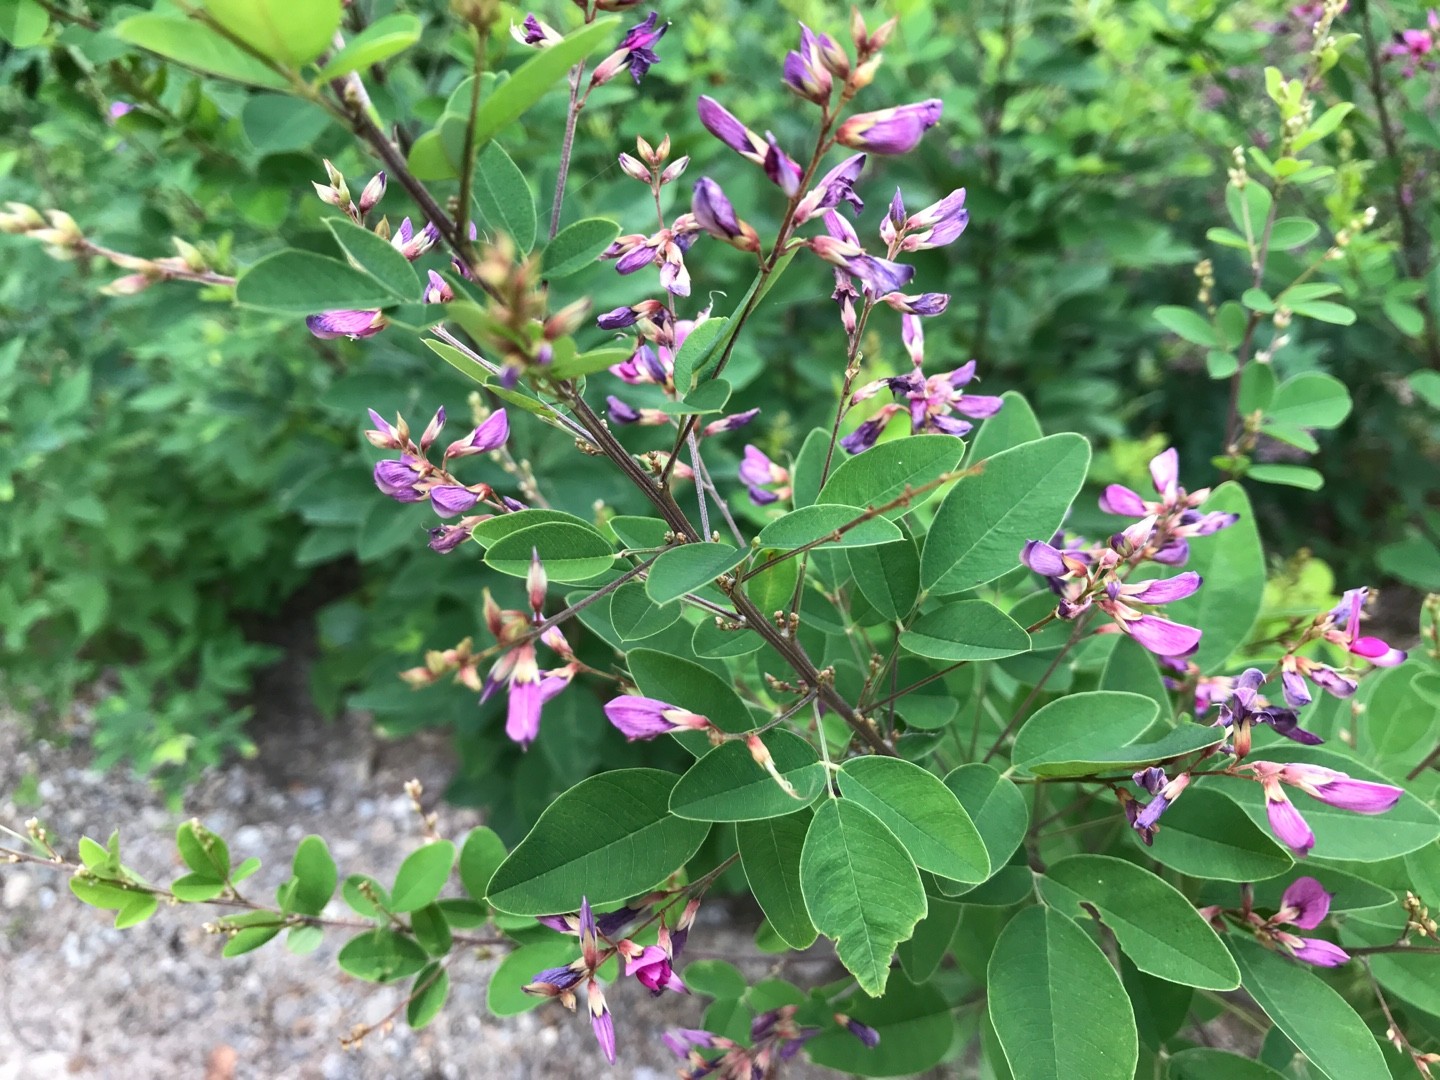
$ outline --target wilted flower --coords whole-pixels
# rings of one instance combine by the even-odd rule
[[[1292,709],[1274,707],[1258,692],[1265,679],[1265,674],[1259,668],[1250,668],[1235,680],[1229,698],[1220,706],[1218,724],[1231,728],[1236,756],[1242,758],[1249,753],[1251,745],[1251,726],[1257,723],[1267,724],[1278,733],[1299,743],[1313,745],[1323,742],[1321,738],[1299,726],[1297,715]]]
[[[947,246],[960,236],[968,225],[969,213],[964,207],[966,192],[964,187],[953,191],[941,200],[905,219],[902,226],[901,250],[914,251]]]
[[[666,702],[637,695],[623,695],[613,699],[603,707],[609,721],[631,741],[646,740],[681,730],[709,730],[712,726],[707,718]]]
[[[563,41],[563,36],[532,13],[528,13],[520,25],[512,24],[510,30],[512,37],[522,44],[539,48],[546,48]]]
[[[875,1029],[858,1021],[843,1013],[835,1013],[834,1018],[836,1023],[847,1030],[858,1039],[868,1048],[874,1049],[880,1043],[880,1035]]]
[[[1180,796],[1192,781],[1189,772],[1182,772],[1173,779],[1168,779],[1163,769],[1156,766],[1137,771],[1132,778],[1134,784],[1153,795],[1151,802],[1143,808],[1128,798],[1123,803],[1132,826],[1147,846],[1152,843],[1159,818]]]

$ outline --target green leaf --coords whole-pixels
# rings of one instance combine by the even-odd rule
[[[1292,376],[1279,385],[1266,411],[1266,422],[1290,427],[1332,429],[1339,426],[1348,416],[1352,407],[1351,398],[1344,384],[1334,377],[1324,373],[1311,371]]]
[[[966,461],[972,464],[1022,444],[1043,438],[1043,431],[1032,408],[1022,395],[1012,390],[1001,394],[1003,405],[999,411],[982,422],[972,439]]]
[[[389,904],[388,892],[378,882],[366,875],[352,874],[346,878],[342,886],[342,895],[346,903],[358,914],[368,917],[377,917],[384,913],[380,910]],[[376,899],[374,903],[365,893],[372,892]]]
[[[1360,1077],[1383,1077],[1389,1073],[1370,1029],[1343,998],[1303,964],[1260,946],[1250,937],[1231,934],[1226,941],[1238,965],[1245,990],[1322,1075],[1333,1080],[1355,1080]]]
[[[1292,801],[1314,832],[1316,842],[1312,853],[1318,857],[1369,863],[1410,853],[1440,838],[1440,814],[1414,795],[1406,791],[1395,806],[1380,817],[1373,817],[1334,807],[1296,792]],[[1343,772],[1356,779],[1373,783],[1389,783],[1388,778],[1365,766],[1348,755],[1318,747],[1275,745],[1265,747],[1265,758],[1276,761],[1308,763]],[[1236,802],[1257,826],[1265,828],[1268,822],[1261,785],[1240,778],[1216,777],[1215,787]]]
[[[1049,777],[1072,777],[1112,771],[1131,771],[1150,765],[1163,764],[1187,755],[1216,746],[1223,740],[1224,732],[1211,726],[1195,723],[1185,723],[1154,740],[1130,742],[1120,746],[1091,746],[1083,750],[1080,757],[1069,760],[1033,761],[1027,766],[1035,775]]]
[[[909,853],[916,865],[948,879],[965,883],[983,882],[991,873],[990,860],[978,830],[953,792],[937,777],[918,765],[895,758],[873,756],[848,760],[836,776],[843,796],[874,814],[891,831]]]
[[[678,777],[657,769],[619,769],[586,779],[562,794],[542,813],[535,826],[496,871],[489,886],[489,901],[499,910],[524,916],[576,911],[582,896],[599,905],[627,899],[645,891],[682,866],[699,848],[709,831],[709,824],[676,818],[668,812],[669,797]]]
[[[462,885],[472,899],[480,902],[486,898],[491,877],[506,857],[506,850],[502,840],[493,830],[480,825],[469,832],[460,852],[458,869]]]
[[[1367,677],[1361,695],[1366,723],[1362,726],[1362,746],[1369,750],[1369,759],[1402,756],[1431,734],[1436,718],[1436,707],[1440,702],[1424,694],[1425,689],[1440,682],[1440,675],[1428,673],[1426,666],[1412,662]]]
[[[1307,244],[1319,234],[1319,225],[1307,218],[1299,217],[1284,217],[1276,220],[1273,224],[1270,241],[1271,250],[1289,250]]]
[[[814,925],[835,943],[837,957],[854,976],[862,989],[874,998],[885,991],[895,946],[909,937],[927,910],[926,896],[911,857],[889,829],[874,814],[848,799],[827,799],[809,825],[801,857],[800,880],[806,908]]]
[[[718,363],[718,352],[730,321],[727,317],[712,316],[694,326],[681,345],[675,356],[673,375],[674,386],[683,394],[688,394],[694,379],[710,367],[712,358]]]
[[[570,513],[548,509],[529,509],[493,516],[475,526],[472,533],[473,538],[484,547],[488,547],[500,539],[511,534],[543,523],[562,522],[593,530],[590,523]]]
[[[1418,395],[1433,409],[1440,410],[1440,372],[1427,370],[1421,370],[1408,375],[1408,382],[1412,390]]]
[[[813,814],[808,808],[785,816],[736,824],[736,838],[743,869],[752,893],[775,933],[791,948],[801,950],[808,948],[816,939],[817,931],[806,908],[801,886],[800,868],[802,851]]]
[[[217,23],[267,57],[291,67],[297,67],[314,59],[331,46],[341,20],[341,0],[202,0],[205,8]]]
[[[329,310],[378,308],[396,303],[396,296],[375,278],[342,262],[309,252],[291,249],[270,255],[242,271],[236,287],[236,299],[239,304],[264,310],[293,314],[311,314]]]
[[[1252,310],[1268,314],[1274,312],[1276,307],[1275,301],[1262,289],[1251,287],[1244,291],[1241,298],[1244,305]]]
[[[749,552],[726,544],[704,542],[679,545],[661,553],[648,571],[645,584],[646,593],[656,604],[667,604],[710,584],[739,564]]]
[[[1316,119],[1302,132],[1292,142],[1292,152],[1298,153],[1316,141],[1325,137],[1337,130],[1344,119],[1355,107],[1353,103],[1343,102],[1330,107]]]
[[[1017,770],[1034,771],[1036,766],[1086,761],[1097,749],[1125,746],[1140,738],[1158,716],[1158,707],[1153,700],[1138,694],[1110,691],[1094,691],[1071,694],[1046,704],[1027,720],[1016,735],[1011,761]],[[1069,775],[1086,775],[1087,770]]]
[[[1127,635],[1119,635],[1101,675],[1100,689],[1142,694],[1155,702],[1162,715],[1168,715],[1171,708],[1171,702],[1153,655]]]
[[[482,99],[474,124],[474,145],[479,148],[511,124],[536,103],[577,63],[613,39],[619,18],[604,16],[566,36],[563,40],[536,53]],[[464,118],[459,118],[463,131]]]
[[[732,964],[722,960],[697,960],[686,965],[683,974],[684,981],[691,991],[717,999],[734,999],[742,997],[748,989],[748,981],[742,972]]]
[[[978,600],[963,600],[948,603],[936,610],[925,614],[900,636],[900,645],[910,652],[933,659],[952,661],[973,661],[998,658],[1029,651],[1030,639],[1024,628],[991,604]]]
[[[259,948],[277,936],[282,927],[276,924],[276,918],[271,912],[255,912],[244,915],[230,917],[222,921],[224,926],[240,927],[239,931],[229,935],[222,952],[222,957],[229,958],[239,956]]]
[[[987,851],[992,869],[1003,867],[1022,843],[1030,822],[1030,812],[1024,797],[1015,784],[987,764],[973,762],[959,767],[947,774],[943,782],[956,796],[974,824]]]
[[[1356,314],[1352,309],[1337,303],[1322,300],[1291,304],[1291,310],[1296,314],[1326,323],[1346,326],[1354,324],[1357,318]]]
[[[1097,910],[1137,969],[1175,983],[1213,990],[1238,989],[1240,974],[1219,936],[1184,895],[1154,874],[1122,859],[1098,855],[1075,855],[1051,864],[1038,882],[1044,901],[1073,918],[1083,918],[1091,907]]]
[[[170,885],[170,890],[178,899],[188,902],[206,902],[219,896],[226,890],[223,880],[192,872],[177,879]]]
[[[1207,786],[1195,786],[1166,810],[1151,846],[1145,852],[1166,866],[1189,876],[1235,882],[1262,881],[1286,872],[1295,864],[1290,855],[1245,815],[1244,811],[1223,795]],[[1138,833],[1129,830],[1136,845],[1142,846]]]
[[[542,276],[548,280],[563,278],[578,272],[595,263],[601,254],[620,234],[620,225],[612,219],[593,217],[579,220],[561,230],[546,246],[542,254]]]
[[[492,228],[508,235],[522,254],[528,253],[534,246],[537,229],[537,216],[534,193],[524,175],[498,142],[490,142],[481,153],[476,164],[473,181],[474,199],[485,219]]]
[[[639,582],[630,582],[611,594],[610,613],[611,622],[622,641],[638,641],[655,635],[668,628],[681,618],[682,613],[679,605],[663,608],[650,599],[643,584]]]
[[[889,619],[902,619],[914,608],[919,592],[920,557],[918,547],[913,539],[906,537],[899,541],[874,547],[849,550],[846,555],[857,587],[866,600],[883,616]],[[758,605],[762,611],[775,610],[773,606]]]
[[[356,267],[374,279],[402,301],[419,302],[421,295],[420,279],[413,266],[398,249],[374,233],[345,219],[329,218],[325,222],[340,247]]]
[[[806,1053],[815,1064],[837,1070],[849,1076],[880,1077],[910,1076],[931,1070],[945,1058],[955,1040],[956,1024],[950,1003],[935,985],[916,985],[903,974],[894,974],[882,998],[874,999],[856,995],[837,1004],[835,1009],[879,1033],[879,1044],[868,1048],[846,1029],[828,1025],[806,1044]]]
[[[1246,473],[1247,478],[1259,482],[1295,487],[1311,491],[1320,490],[1324,485],[1323,475],[1313,468],[1287,464],[1261,464],[1250,467]]]
[[[426,953],[414,940],[391,929],[379,929],[355,936],[340,949],[337,961],[342,970],[355,977],[367,981],[381,983],[394,981],[415,975],[425,967],[428,960]]]
[[[796,789],[798,798],[785,792],[762,766],[757,764],[742,741],[728,741],[698,759],[676,783],[670,797],[669,809],[675,816],[700,821],[749,821],[792,814],[818,796],[825,785],[825,769],[813,747],[805,739],[786,729],[774,729],[761,737],[782,776]]]
[[[1249,362],[1244,368],[1241,373],[1237,407],[1239,412],[1247,415],[1254,412],[1266,410],[1273,398],[1277,383],[1271,365],[1257,362]]]
[[[361,72],[407,49],[419,41],[422,29],[421,20],[413,14],[400,13],[388,15],[375,21],[348,42],[343,49],[328,61],[316,76],[315,82],[325,82],[345,75],[353,71]]]
[[[1007,924],[996,943],[988,965],[988,1013],[1016,1080],[1132,1080],[1138,1056],[1138,1041],[1133,1012],[1119,978],[1099,947],[1074,923],[1051,909],[1037,906],[1024,909]]]
[[[406,1007],[407,1024],[413,1029],[423,1028],[436,1018],[443,1008],[448,995],[450,982],[448,972],[437,963],[430,963],[416,976]]]
[[[610,519],[609,526],[623,545],[627,548],[639,550],[659,548],[665,546],[669,527],[662,519],[629,515],[621,515]]]
[[[861,519],[865,511],[859,507],[828,504],[801,507],[766,525],[758,535],[761,546],[791,550],[822,539],[831,547],[870,547],[903,540],[903,533],[896,525],[881,516],[864,521],[840,534],[838,530]]]
[[[549,968],[564,966],[577,958],[579,950],[575,940],[552,936],[519,947],[511,951],[502,961],[490,979],[486,994],[488,1010],[497,1017],[515,1016],[531,1010],[543,1003],[544,998],[524,993],[522,988],[539,972]]]
[[[906,977],[915,982],[925,982],[933,976],[948,953],[962,913],[962,905],[938,899],[932,894],[927,897],[928,913],[917,925],[911,938],[897,946],[897,954]]]
[[[1156,320],[1173,333],[1189,342],[1211,348],[1225,348],[1224,340],[1208,320],[1190,308],[1167,305],[1156,308],[1153,313]]]
[[[1286,1080],[1282,1075],[1257,1061],[1221,1050],[1202,1047],[1194,1047],[1170,1056],[1168,1065],[1170,1080]]]
[[[445,914],[438,903],[432,903],[414,911],[410,920],[411,928],[417,942],[432,956],[444,956],[450,951],[453,944],[453,935]]]
[[[663,652],[643,648],[629,651],[627,662],[631,675],[642,695],[665,701],[706,717],[723,732],[734,734],[749,732],[756,727],[756,721],[745,704],[725,680],[706,668],[689,660]]]
[[[247,100],[242,111],[242,125],[248,139],[256,149],[266,154],[309,149],[331,123],[331,117],[319,107],[307,101],[281,94],[254,94]]]
[[[962,479],[941,503],[926,539],[921,562],[921,582],[927,590],[943,594],[963,592],[1001,576],[1019,566],[1019,554],[1026,540],[1050,538],[1059,526],[1085,478],[1091,451],[1083,436],[1065,432],[1004,451],[982,463],[983,473]]]
[[[1190,597],[1166,605],[1165,614],[1174,621],[1198,627],[1204,633],[1193,660],[1205,674],[1214,671],[1224,664],[1231,653],[1246,641],[1259,613],[1266,579],[1264,555],[1250,502],[1242,487],[1232,481],[1221,484],[1202,508],[1204,512],[1236,512],[1240,519],[1234,524],[1207,537],[1196,537],[1190,540],[1190,557],[1184,569],[1199,572],[1205,585]]]
[[[194,872],[214,879],[225,880],[229,875],[231,862],[228,847],[223,839],[196,821],[192,820],[181,824],[177,829],[176,844],[183,861]]]
[[[119,39],[191,68],[245,84],[283,90],[289,87],[287,80],[210,28],[192,19],[154,13],[145,13],[125,19],[113,29]]]
[[[732,392],[731,384],[723,378],[713,378],[702,383],[678,402],[662,402],[659,406],[661,411],[678,418],[689,415],[703,415],[723,412]]]
[[[884,443],[839,463],[821,489],[816,502],[866,508],[882,506],[905,494],[907,490],[931,483],[956,468],[964,452],[964,444],[955,436],[939,434],[922,434]],[[887,511],[883,516],[893,520],[915,509],[934,495],[938,488]]]
[[[427,844],[413,852],[401,864],[391,894],[390,911],[400,913],[415,911],[434,902],[447,881],[454,864],[456,853],[455,845],[450,840],[438,840]]]
[[[158,910],[158,899],[152,894],[145,893],[136,895],[125,905],[117,911],[113,924],[116,929],[127,929],[147,921]]]
[[[461,351],[445,343],[426,338],[423,343],[458,371],[474,381],[483,385],[493,376],[482,366]],[[530,411],[534,412],[544,407],[538,406]]]
[[[614,561],[614,553],[609,542],[592,528],[564,522],[548,522],[519,530],[497,540],[487,550],[484,561],[494,569],[510,576],[524,578],[530,569],[533,551],[538,553],[550,581],[565,583],[584,581],[608,570]]]
[[[0,38],[17,49],[29,48],[41,42],[49,26],[49,13],[33,0],[5,0],[0,6]]]
[[[292,864],[292,885],[288,886],[287,911],[309,915],[320,915],[332,897],[338,882],[338,871],[324,839],[316,834],[304,838],[297,847]]]

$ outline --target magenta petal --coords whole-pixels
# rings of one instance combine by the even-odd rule
[[[1137,619],[1122,622],[1119,626],[1145,648],[1158,655],[1167,657],[1188,655],[1198,648],[1202,635],[1199,629],[1151,615],[1143,615]]]
[[[1338,946],[1322,939],[1298,938],[1300,945],[1292,947],[1295,958],[1304,962],[1315,966],[1332,967],[1348,962],[1350,955]]]
[[[1405,651],[1392,648],[1380,638],[1367,636],[1357,638],[1351,643],[1349,651],[1353,654],[1368,660],[1373,664],[1380,667],[1390,667],[1402,664],[1408,655]]]
[[[1149,464],[1152,481],[1157,492],[1163,495],[1173,492],[1178,484],[1178,452],[1173,447],[1154,457]]]
[[[1266,810],[1270,825],[1277,838],[1299,856],[1304,856],[1313,848],[1315,841],[1314,834],[1299,812],[1284,794],[1277,800],[1272,800],[1267,795]]]
[[[526,749],[538,734],[542,704],[540,684],[536,682],[511,682],[509,690],[506,735]]]
[[[1387,812],[1396,804],[1404,793],[1402,788],[1389,785],[1358,780],[1338,774],[1341,778],[1315,785],[1315,796],[1329,805],[1363,814],[1379,814]]]
[[[1106,512],[1122,516],[1143,517],[1149,513],[1144,501],[1136,492],[1122,485],[1113,484],[1106,487],[1099,500],[1100,509]]]
[[[1130,600],[1150,604],[1162,604],[1183,599],[1193,594],[1201,586],[1202,578],[1197,572],[1188,571],[1170,578],[1158,579],[1141,583],[1138,589],[1131,591],[1134,586],[1125,586],[1121,589]]]

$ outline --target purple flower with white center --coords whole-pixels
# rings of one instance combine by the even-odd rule
[[[925,101],[854,115],[842,123],[836,134],[836,141],[843,146],[880,154],[903,154],[913,150],[927,130],[938,122],[944,109],[940,99],[930,99]]]
[[[547,48],[560,42],[564,39],[557,31],[539,19],[532,13],[528,13],[520,25],[512,24],[510,32],[513,38],[522,44],[538,48]]]
[[[389,324],[380,310],[335,310],[308,316],[304,322],[313,336],[322,339],[348,338],[355,340],[371,337],[381,332]]]
[[[716,100],[703,94],[697,100],[697,111],[702,123],[713,135],[730,148],[755,164],[763,166],[769,149],[767,142],[750,130]]]
[[[820,40],[805,24],[800,23],[801,39],[799,51],[788,51],[783,64],[783,81],[795,93],[821,106],[827,104],[831,95],[833,83],[831,73],[826,66],[821,51]]]
[[[417,234],[414,230],[410,217],[405,217],[389,242],[408,260],[412,262],[430,250],[439,241],[439,229],[432,223],[427,222],[423,229]]]
[[[375,429],[365,431],[366,440],[379,449],[402,449],[408,441],[408,431],[402,419],[398,427],[387,422],[374,409],[367,409],[368,414]]]
[[[625,958],[625,975],[634,977],[657,998],[665,990],[688,995],[689,990],[673,970],[672,963],[675,953],[668,928],[662,922],[658,932],[658,944],[651,946],[643,946],[628,940],[620,942],[617,948],[621,956]]]
[[[380,491],[398,502],[406,503],[422,501],[425,495],[415,487],[422,476],[420,467],[416,460],[407,455],[399,459],[388,459],[380,461],[374,466],[373,479]]]
[[[608,720],[631,741],[650,739],[682,730],[710,730],[711,724],[707,718],[666,702],[637,695],[623,695],[613,699],[603,707]]]
[[[964,207],[966,192],[964,187],[953,191],[941,200],[905,219],[901,228],[905,234],[900,247],[905,251],[915,251],[947,246],[960,236],[968,225],[969,213]]]
[[[818,183],[797,205],[794,220],[796,224],[804,223],[823,211],[838,207],[841,202],[849,203],[857,214],[863,210],[864,202],[853,189],[867,159],[866,154],[856,154],[843,161],[828,172]]]
[[[1235,680],[1229,698],[1220,706],[1218,724],[1232,729],[1236,758],[1242,758],[1249,753],[1251,745],[1251,726],[1257,723],[1267,724],[1279,734],[1302,744],[1313,745],[1323,742],[1320,737],[1300,727],[1296,714],[1292,709],[1272,707],[1258,691],[1265,680],[1264,672],[1257,668],[1250,668]]]
[[[424,303],[448,303],[454,299],[453,291],[449,285],[434,269],[427,270],[427,284],[421,296]]]
[[[449,445],[444,454],[445,459],[470,456],[490,452],[500,448],[508,439],[509,431],[507,413],[503,408],[495,411],[467,436]]]
[[[752,502],[757,505],[766,505],[790,496],[790,475],[788,470],[777,464],[751,443],[745,445],[738,478],[746,485]]]
[[[361,216],[368,214],[383,198],[388,185],[388,176],[385,170],[381,170],[367,183],[360,196],[357,204]]]

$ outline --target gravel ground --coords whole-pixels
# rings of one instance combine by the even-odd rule
[[[338,1042],[356,1023],[376,1023],[399,1003],[401,991],[352,980],[333,963],[338,937],[307,957],[292,956],[278,940],[244,957],[222,960],[218,940],[201,929],[213,909],[163,910],[141,927],[115,931],[107,914],[84,906],[69,894],[64,874],[36,865],[0,866],[0,1080],[199,1078],[206,1080],[424,1080],[465,1077],[543,1080],[602,1075],[652,1080],[674,1075],[677,1064],[657,1038],[665,1027],[698,1025],[702,1001],[669,995],[653,1000],[636,984],[618,986],[609,994],[620,1043],[619,1063],[607,1070],[582,1015],[571,1016],[555,1003],[502,1022],[485,1012],[483,991],[495,961],[464,959],[455,966],[449,1003],[435,1023],[417,1033],[402,1024],[347,1052]],[[327,726],[302,717],[273,717],[258,734],[260,757],[219,771],[187,796],[182,813],[173,812],[143,781],[93,772],[83,738],[64,746],[27,740],[20,720],[0,715],[0,823],[15,828],[35,814],[71,854],[80,835],[104,839],[118,824],[126,862],[151,880],[168,880],[182,872],[173,851],[176,822],[194,815],[227,838],[236,859],[257,855],[265,865],[245,891],[268,898],[285,878],[296,842],[311,832],[327,837],[343,873],[366,872],[386,880],[413,845],[418,825],[401,785],[418,776],[430,792],[442,791],[449,767],[444,740],[432,737],[380,743],[358,717]],[[752,926],[732,926],[719,905],[709,905],[691,939],[710,955],[738,956],[757,977],[771,961],[753,952]],[[441,834],[457,838],[479,820],[475,812],[439,807]],[[787,1080],[819,1076],[803,1065],[787,1071]],[[337,900],[332,914],[349,914]]]

